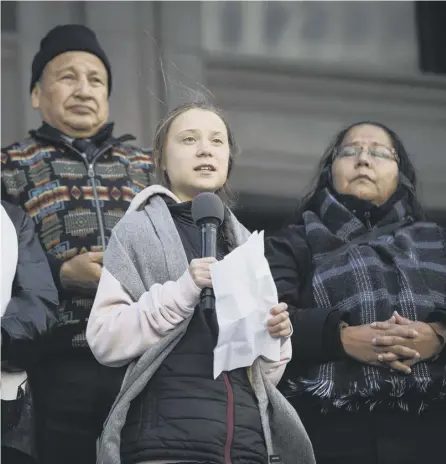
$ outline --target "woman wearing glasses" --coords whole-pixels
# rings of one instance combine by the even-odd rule
[[[417,199],[415,170],[398,136],[384,125],[362,121],[349,127],[337,135],[320,162],[318,175],[313,186],[301,203],[295,222],[267,241],[266,251],[281,300],[288,304],[294,330],[292,338],[293,358],[286,371],[282,387],[299,414],[312,440],[318,464],[334,463],[351,464],[398,464],[443,462],[446,412],[445,338],[446,334],[446,257],[444,229],[427,220]]]

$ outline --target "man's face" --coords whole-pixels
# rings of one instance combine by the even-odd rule
[[[63,133],[73,138],[93,136],[107,122],[109,114],[108,89],[108,76],[106,68],[100,59],[94,55],[86,52],[76,51],[70,51],[57,56],[46,65],[39,83],[37,83],[32,92],[32,106],[40,111],[43,120]]]

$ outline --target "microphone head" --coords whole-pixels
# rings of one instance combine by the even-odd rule
[[[192,206],[191,211],[194,222],[198,225],[208,222],[215,223],[218,225],[222,224],[224,217],[224,206],[220,198],[216,194],[209,192],[203,192],[195,197],[192,202]]]

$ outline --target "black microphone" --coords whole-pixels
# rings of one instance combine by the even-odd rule
[[[200,229],[201,235],[201,257],[217,257],[217,246],[218,228],[223,223],[224,215],[224,205],[218,196],[213,193],[207,192],[203,192],[195,197],[192,203],[191,213],[194,221]],[[215,296],[212,288],[204,288],[201,293],[201,301],[202,309],[211,311],[215,310]]]

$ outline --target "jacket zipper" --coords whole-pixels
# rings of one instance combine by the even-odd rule
[[[372,228],[370,220],[370,211],[369,213],[368,211],[364,213],[364,216],[366,221],[366,225],[368,229],[369,230],[373,229]]]
[[[82,157],[87,168],[88,175],[92,182],[92,186],[95,205],[103,251],[105,251],[105,231],[102,212],[99,204],[99,200],[97,192],[97,188],[95,180],[95,175],[94,165],[98,158],[117,143],[121,143],[137,139],[128,133],[116,139],[112,138],[114,143],[109,143],[98,152],[93,158],[91,163],[88,162],[88,158],[86,154],[76,149],[73,145],[68,143],[64,140],[60,140],[51,136],[43,134],[39,134],[38,131],[30,131],[30,135],[55,143],[62,143],[67,148],[75,152]]]
[[[229,377],[227,373],[223,373],[223,376],[226,387],[227,393],[227,431],[226,442],[224,452],[224,458],[225,464],[232,464],[231,457],[231,452],[234,435],[234,395],[231,383]]]
[[[102,250],[105,251],[106,246],[105,235],[105,231],[102,212],[100,207],[95,176],[96,174],[94,168],[95,163],[100,156],[113,146],[112,144],[109,144],[103,148],[95,155],[89,164],[88,159],[86,153],[78,151],[75,147],[69,146],[67,147],[73,150],[79,154],[82,158],[86,164],[88,177],[91,179],[95,208],[98,221]]]
[[[93,162],[88,165],[88,175],[91,180],[92,184],[93,194],[95,201],[95,207],[98,220],[100,234],[102,245],[102,249],[104,253],[105,251],[106,244],[105,239],[105,230],[103,221],[103,217],[99,202],[97,191],[96,181],[95,176],[94,164],[95,158]],[[84,152],[82,155],[86,156]]]

